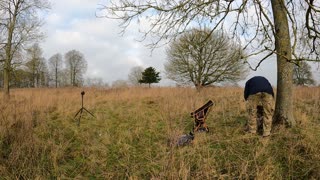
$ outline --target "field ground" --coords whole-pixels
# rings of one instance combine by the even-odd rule
[[[71,178],[82,179],[320,179],[320,88],[299,87],[294,90],[294,116],[299,123],[297,127],[286,129],[281,129],[273,133],[271,137],[265,138],[244,133],[243,128],[246,120],[245,103],[243,99],[243,89],[230,87],[224,88],[210,88],[197,92],[191,88],[139,88],[117,89],[85,89],[84,106],[97,117],[93,118],[85,111],[78,127],[74,116],[81,107],[81,89],[15,89],[11,91],[11,97],[10,101],[4,101],[0,93],[0,176],[4,179],[67,179]],[[208,116],[207,123],[210,129],[210,133],[196,133],[193,145],[177,148],[174,144],[175,140],[181,135],[189,132],[193,125],[193,119],[188,115],[209,100],[213,100],[215,104]]]

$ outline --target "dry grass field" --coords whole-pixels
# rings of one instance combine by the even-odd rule
[[[85,107],[97,117],[92,117],[84,111],[79,127],[74,116],[81,107],[81,89],[15,89],[11,91],[11,97],[10,101],[4,101],[0,93],[0,176],[4,179],[143,179],[320,179],[320,88],[299,87],[294,90],[295,117],[299,123],[297,127],[288,129],[281,129],[274,133],[268,138],[247,134],[243,130],[246,119],[245,103],[243,99],[243,88],[225,87],[221,88],[210,88],[197,92],[191,88],[138,88],[116,89],[85,89],[84,103]],[[192,145],[177,148],[174,143],[180,135],[188,133],[193,125],[193,119],[188,115],[209,100],[213,100],[215,104],[208,116],[207,123],[210,129],[210,133],[197,133]]]

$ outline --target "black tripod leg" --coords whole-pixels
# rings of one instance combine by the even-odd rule
[[[79,112],[80,112],[80,115],[78,121],[78,126],[80,126],[80,120],[82,116],[83,108],[81,108]]]
[[[74,117],[75,119],[76,117],[82,110],[82,107],[76,114]]]
[[[85,108],[83,108],[84,110],[94,117],[96,117],[94,115]]]

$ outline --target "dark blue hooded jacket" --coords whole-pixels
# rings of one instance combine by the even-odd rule
[[[274,97],[274,94],[273,89],[270,83],[265,77],[259,76],[255,76],[247,81],[245,85],[244,96],[245,100],[247,100],[248,96],[251,95],[261,92],[264,92],[270,94]]]

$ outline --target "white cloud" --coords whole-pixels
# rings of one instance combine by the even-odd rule
[[[62,17],[58,14],[55,13],[48,15],[46,19],[46,23],[48,24],[57,25],[60,23],[62,23]]]

